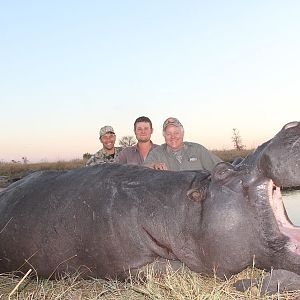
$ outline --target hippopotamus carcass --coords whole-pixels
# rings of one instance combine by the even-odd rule
[[[195,272],[230,276],[253,264],[254,257],[256,266],[265,269],[283,269],[300,274],[300,232],[288,219],[282,202],[280,186],[292,187],[300,185],[300,122],[291,122],[284,126],[282,130],[273,138],[259,147],[255,151],[236,166],[223,162],[218,164],[211,173],[204,171],[162,171],[134,165],[105,164],[66,171],[41,171],[31,174],[11,185],[0,194],[0,273],[19,270],[24,272],[32,267],[39,277],[49,277],[55,274],[75,273],[84,265],[87,269],[81,276],[107,278],[116,276],[120,278],[136,272],[140,268],[154,261],[158,262],[155,266],[161,270],[166,261],[176,269],[182,262]]]

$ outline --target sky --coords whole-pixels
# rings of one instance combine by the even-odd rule
[[[170,116],[177,117],[185,128],[185,140],[199,143],[211,150],[232,149],[233,128],[237,129],[246,148],[254,148],[274,136],[286,123],[300,119],[300,2],[295,0],[212,1],[144,0],[104,1],[100,0],[0,1],[0,161],[20,160],[25,157],[31,162],[67,160],[81,158],[84,153],[94,153],[102,147],[98,139],[100,126],[111,125],[115,130],[118,140],[124,136],[133,135],[133,123],[136,118],[144,115],[152,119],[154,130],[152,141],[158,144],[163,143],[162,128],[163,121]]]

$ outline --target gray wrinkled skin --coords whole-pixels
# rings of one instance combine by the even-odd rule
[[[139,166],[108,164],[66,171],[48,171],[36,172],[13,184],[0,195],[0,272],[20,270],[25,271],[33,267],[39,276],[48,277],[56,274],[72,273],[85,267],[83,276],[108,277],[125,277],[129,272],[134,275],[137,269],[156,260],[161,263],[157,265],[161,270],[165,260],[169,260],[173,267],[178,268],[183,262],[193,271],[221,276],[230,276],[241,271],[252,263],[255,256],[256,266],[267,269],[283,269],[300,274],[300,256],[296,252],[298,245],[280,231],[269,200],[272,181],[278,186],[292,186],[300,185],[300,126],[298,122],[293,122],[286,125],[274,138],[260,146],[254,153],[234,166],[226,163],[219,163],[211,174],[205,171],[187,171],[179,172],[154,170]]]
[[[265,276],[261,280],[256,279],[252,280],[249,279],[241,280],[234,284],[237,290],[241,291],[245,291],[249,288],[255,286],[260,290],[261,294],[271,294],[282,293],[286,291],[294,291],[299,289],[300,285],[300,276],[292,272],[285,270],[273,270]]]

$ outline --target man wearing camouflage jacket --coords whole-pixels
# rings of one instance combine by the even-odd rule
[[[110,163],[114,162],[118,155],[121,151],[123,147],[115,147],[114,145],[116,140],[116,136],[114,130],[111,126],[105,126],[100,129],[99,135],[100,135],[99,139],[103,146],[103,148],[98,151],[87,161],[86,166],[90,166],[99,164],[104,163]]]

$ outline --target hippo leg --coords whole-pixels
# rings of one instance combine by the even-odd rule
[[[271,295],[272,294],[280,293],[290,291],[300,290],[300,276],[295,273],[281,269],[273,270],[261,279],[262,280],[256,279],[245,279],[237,281],[234,285],[237,290],[242,291],[246,291],[250,286],[255,286],[259,288],[262,295],[267,294]]]

